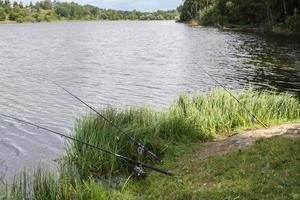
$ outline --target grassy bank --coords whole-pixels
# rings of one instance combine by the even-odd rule
[[[165,199],[180,200],[184,199],[188,200],[199,199],[271,199],[300,199],[300,179],[299,172],[300,164],[299,160],[300,146],[300,139],[274,138],[271,139],[264,139],[259,141],[252,147],[242,150],[238,150],[228,154],[214,156],[204,159],[199,159],[196,154],[191,152],[184,155],[172,166],[178,176],[172,179],[163,177],[153,176],[141,184],[135,185],[131,188],[136,194],[142,194],[142,199]]]
[[[231,135],[240,130],[259,127],[239,105],[234,99],[221,89],[217,89],[208,94],[198,93],[194,95],[182,94],[177,101],[161,112],[148,107],[119,109],[107,108],[100,111],[105,116],[143,142],[147,147],[163,157],[165,162],[161,167],[175,171],[177,176],[173,178],[165,177],[159,174],[151,173],[146,180],[130,180],[125,190],[122,190],[127,178],[132,172],[132,167],[114,157],[98,152],[77,143],[71,143],[67,146],[65,155],[60,166],[60,176],[56,178],[49,172],[39,171],[31,177],[24,175],[16,181],[14,185],[5,191],[3,191],[5,200],[9,195],[14,199],[72,199],[137,199],[140,194],[146,199],[188,199],[207,196],[211,198],[229,194],[231,185],[239,193],[243,188],[237,186],[258,187],[260,182],[251,181],[247,182],[240,174],[235,174],[236,170],[242,171],[245,177],[260,173],[258,169],[265,159],[271,159],[279,155],[271,153],[259,160],[254,160],[260,157],[258,153],[264,148],[269,149],[273,148],[274,152],[280,153],[287,146],[295,146],[285,153],[287,155],[291,154],[293,149],[299,154],[299,143],[294,143],[290,141],[279,141],[282,146],[277,148],[276,143],[263,142],[253,147],[257,157],[248,152],[231,154],[225,157],[217,157],[189,166],[194,157],[189,158],[186,153],[198,147],[201,142],[210,140],[218,134]],[[249,90],[234,93],[240,101],[255,113],[261,120],[270,125],[291,121],[300,120],[300,102],[294,97],[287,94],[272,94],[268,92],[256,92]],[[75,132],[75,138],[110,149],[120,154],[148,163],[153,163],[147,159],[138,155],[135,146],[100,118],[91,114],[77,121]],[[218,185],[207,191],[201,185],[194,183],[193,179],[204,181],[224,181],[224,185]],[[230,174],[242,183],[237,185],[226,182]],[[257,168],[247,173],[247,163],[257,164]],[[287,156],[291,165],[291,174],[295,161],[291,157]],[[187,162],[179,162],[182,157],[188,158]],[[259,145],[264,145],[260,149]]]

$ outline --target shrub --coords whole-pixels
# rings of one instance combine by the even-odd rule
[[[8,16],[9,20],[14,21],[16,20],[18,15],[17,14],[17,13],[12,12],[8,14],[10,15]]]
[[[0,7],[0,21],[4,21],[6,18],[6,14],[5,9],[4,9]]]
[[[287,17],[286,22],[287,25],[290,30],[294,32],[300,32],[300,16],[296,15],[297,16],[293,16]]]
[[[40,14],[37,14],[33,15],[33,16],[37,22],[42,22],[44,19],[43,15]]]
[[[21,23],[25,22],[25,21],[24,17],[18,17],[16,20],[17,23]]]
[[[213,17],[214,13],[214,7],[212,6],[210,6],[206,9],[205,9],[200,12],[199,21],[200,24],[205,26],[212,25],[213,25],[216,20],[215,21]]]

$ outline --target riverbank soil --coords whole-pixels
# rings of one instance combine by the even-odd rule
[[[294,124],[288,124],[277,126],[267,129],[261,129],[249,131],[246,131],[240,134],[234,136],[228,137],[222,136],[218,136],[215,141],[206,143],[203,148],[200,148],[197,156],[203,158],[214,155],[219,154],[223,154],[228,153],[234,150],[242,149],[254,144],[258,140],[264,138],[268,138],[276,136],[282,136],[290,138],[300,138],[300,123],[296,123]]]

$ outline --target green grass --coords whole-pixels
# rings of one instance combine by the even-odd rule
[[[136,196],[141,195],[141,199],[170,199],[174,200],[179,199],[195,200],[202,199],[294,199],[300,199],[300,139],[289,139],[277,137],[275,138],[259,140],[254,146],[243,150],[238,150],[228,154],[215,156],[204,159],[197,158],[196,154],[193,152],[185,154],[171,165],[177,175],[173,178],[164,177],[155,175],[141,183],[137,184],[133,184],[131,190],[135,191]]]
[[[280,199],[295,200],[300,198],[300,139],[291,139],[276,137],[275,138],[259,140],[255,145],[243,150],[238,150],[228,154],[224,155],[213,156],[205,159],[197,158],[194,152],[196,150],[201,151],[201,147],[194,148],[194,151],[188,152],[178,158],[176,162],[170,162],[167,164],[177,175],[172,178],[152,173],[147,179],[140,181],[131,180],[125,190],[121,192],[121,187],[112,189],[102,184],[97,183],[92,179],[80,183],[74,182],[72,177],[65,177],[56,182],[51,174],[39,171],[34,177],[33,188],[33,195],[31,199],[95,199],[99,200],[108,199],[122,199],[127,200],[136,199],[163,200],[168,199],[172,200],[215,199]],[[24,195],[24,182],[28,183],[26,187],[28,192],[32,184],[23,176],[20,182],[16,182],[13,190],[9,191],[5,198],[0,199],[14,199],[23,200],[26,195]]]
[[[139,199],[140,194],[145,199],[211,199],[233,199],[239,195],[242,200],[253,191],[258,194],[263,184],[269,184],[269,182],[263,182],[267,176],[273,180],[265,191],[277,198],[281,190],[271,191],[271,187],[279,181],[270,174],[271,170],[281,175],[282,171],[272,168],[260,168],[265,161],[272,161],[281,158],[283,149],[293,148],[299,156],[299,141],[279,140],[264,141],[247,150],[230,154],[225,157],[220,156],[204,160],[194,159],[192,152],[202,142],[212,139],[218,134],[230,135],[244,129],[261,127],[260,125],[252,122],[247,112],[228,94],[219,88],[208,94],[200,93],[193,95],[182,94],[177,101],[164,110],[158,111],[149,107],[117,109],[113,108],[107,108],[99,111],[106,117],[144,143],[150,149],[164,158],[165,163],[159,167],[174,171],[178,176],[171,178],[152,172],[146,180],[130,180],[126,182],[127,177],[132,173],[132,167],[110,155],[102,153],[77,143],[68,143],[59,171],[60,175],[56,177],[50,172],[39,170],[32,176],[24,174],[8,187],[3,187],[3,199]],[[235,92],[234,93],[240,101],[256,114],[262,121],[270,125],[300,120],[300,104],[296,97],[286,94],[274,94],[267,92],[258,93],[251,90]],[[105,121],[92,113],[78,120],[75,130],[75,138],[110,149],[117,153],[148,163],[153,164],[150,160],[137,154],[136,148],[125,136],[120,134]],[[297,173],[291,169],[298,164],[299,157],[288,156],[293,154],[291,149],[284,154],[291,168],[290,174]],[[298,183],[294,181],[295,175],[290,178],[286,177],[290,185],[286,186],[297,196],[297,192],[294,188]],[[261,151],[265,151],[266,156],[260,156]],[[266,174],[261,174],[262,169],[266,169]],[[186,158],[184,162],[180,162],[181,158]],[[121,190],[127,182],[125,190]],[[191,152],[191,158],[187,152]]]
[[[16,178],[11,185],[3,185],[0,195],[0,200],[22,200],[26,199],[43,200],[49,200],[66,199],[71,200],[75,199],[78,200],[97,199],[101,200],[106,199],[123,199],[123,197],[129,199],[126,192],[122,193],[117,190],[110,189],[102,184],[94,182],[96,181],[92,179],[82,181],[78,180],[69,173],[61,172],[60,177],[56,177],[53,173],[40,169],[31,176],[24,172],[21,176]]]
[[[166,153],[173,154],[177,146],[188,144],[192,141],[205,141],[213,138],[217,133],[222,134],[232,134],[240,129],[261,127],[261,124],[253,123],[249,114],[227,93],[223,90],[217,89],[208,94],[200,93],[190,96],[184,93],[168,108],[162,111],[157,111],[148,107],[136,108],[128,108],[121,110],[109,108],[99,111],[114,123],[134,136],[157,154],[162,156]],[[259,119],[268,124],[276,124],[282,122],[292,121],[300,118],[300,102],[294,97],[287,94],[278,95],[267,92],[258,93],[251,90],[234,93],[242,103],[256,114]],[[118,153],[145,162],[151,162],[143,156],[138,155],[136,146],[123,135],[119,133],[113,128],[107,122],[93,114],[78,120],[75,138],[100,146],[113,150]],[[67,150],[67,157],[70,162],[75,164],[82,178],[88,178],[92,175],[101,176],[121,174],[129,175],[132,167],[125,165],[123,161],[118,160],[113,156],[104,153],[100,153],[95,150],[75,142],[70,144]]]

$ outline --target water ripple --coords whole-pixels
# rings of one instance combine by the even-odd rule
[[[239,89],[248,87],[250,83],[253,87],[281,91],[288,91],[300,95],[300,41],[292,38],[281,39],[245,33],[222,32],[214,28],[190,27],[182,24],[163,22],[75,22],[5,25],[0,25],[0,71],[0,111],[30,121],[66,134],[72,134],[76,119],[90,111],[51,82],[59,83],[97,108],[108,106],[122,107],[126,105],[138,105],[148,104],[162,109],[171,102],[184,90],[190,92],[211,90],[217,85],[203,73],[203,68],[208,71],[223,84],[232,89]],[[48,161],[61,155],[65,140],[61,138],[31,127],[0,118],[0,179],[4,173],[12,173],[24,167],[36,166],[40,160]],[[14,159],[7,159],[10,155]]]

